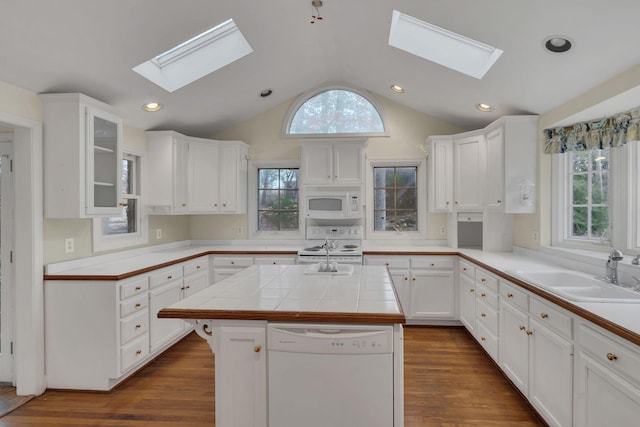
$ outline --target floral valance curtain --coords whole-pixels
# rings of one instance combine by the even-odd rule
[[[611,147],[621,147],[629,141],[639,141],[640,115],[640,108],[596,121],[578,123],[570,126],[549,129],[545,129],[545,154],[563,153],[567,151],[585,151],[593,149],[601,149]]]

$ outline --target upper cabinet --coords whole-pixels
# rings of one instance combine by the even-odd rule
[[[45,218],[84,218],[98,216],[121,216],[123,207],[121,180],[122,162],[122,120],[110,106],[81,94],[40,94],[43,105],[44,119],[44,186]]]
[[[365,151],[367,140],[306,141],[302,140],[302,163],[303,185],[322,185],[330,184],[347,185],[361,185],[364,181],[364,169]]]
[[[219,141],[190,137],[171,131],[148,131],[147,135],[148,139],[149,179],[152,184],[147,193],[148,203],[156,214],[221,213],[247,213],[247,164],[248,144],[238,141]]]
[[[429,158],[429,212],[482,211],[505,213],[532,213],[536,211],[535,194],[536,170],[536,144],[537,116],[505,116],[481,130],[446,136],[432,136],[427,139]]]

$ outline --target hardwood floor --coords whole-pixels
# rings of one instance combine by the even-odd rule
[[[0,419],[0,427],[49,426],[190,426],[214,426],[214,387],[213,356],[207,344],[195,334],[191,334],[136,375],[109,393],[64,391],[50,390]],[[405,427],[443,426],[544,426],[520,395],[501,374],[463,328],[407,327],[405,333]]]

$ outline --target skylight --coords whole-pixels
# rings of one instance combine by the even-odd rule
[[[389,38],[389,45],[425,59],[476,78],[480,80],[504,52],[499,49],[447,30],[394,10],[392,20]]]
[[[133,68],[134,71],[166,90],[172,92],[205,76],[253,52],[251,47],[232,19],[230,19],[172,48]]]

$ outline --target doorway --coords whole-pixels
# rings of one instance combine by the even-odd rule
[[[0,385],[15,385],[13,345],[14,339],[14,323],[15,301],[13,264],[14,244],[14,192],[13,169],[13,131],[9,132],[0,132]]]

